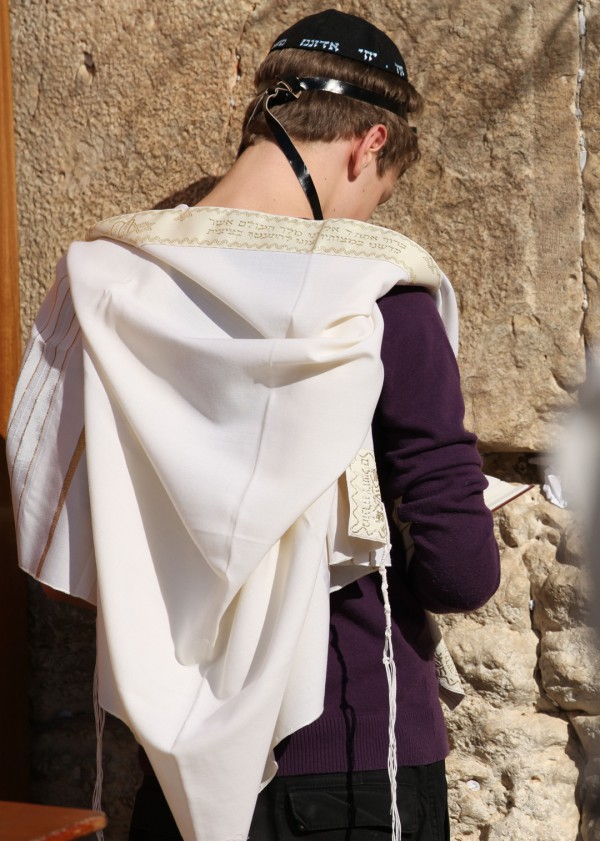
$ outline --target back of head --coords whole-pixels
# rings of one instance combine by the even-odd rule
[[[422,99],[408,79],[405,64],[395,44],[380,30],[361,18],[333,10],[328,10],[303,19],[280,35],[255,74],[256,97],[250,102],[245,116],[240,153],[259,138],[273,139],[263,111],[258,107],[265,92],[284,80],[307,77],[334,80],[352,85],[386,100],[389,104],[385,108],[350,96],[321,90],[304,90],[298,98],[273,107],[273,111],[293,140],[303,142],[329,142],[363,135],[373,124],[382,123],[388,131],[388,140],[378,156],[378,170],[381,175],[389,169],[396,169],[401,175],[419,156],[416,134],[408,123],[408,115],[420,112]]]

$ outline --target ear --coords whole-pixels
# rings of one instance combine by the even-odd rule
[[[369,129],[362,137],[357,137],[353,146],[349,163],[350,174],[353,179],[358,177],[361,173],[371,162],[376,160],[379,152],[384,146],[387,140],[388,134],[386,127],[382,124],[376,124]]]

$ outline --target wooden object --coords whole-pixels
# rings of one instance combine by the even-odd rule
[[[52,806],[0,801],[0,841],[69,841],[87,836],[106,826],[106,816],[101,812]]]
[[[27,799],[29,758],[27,734],[27,714],[28,706],[26,690],[27,645],[25,576],[17,569],[16,549],[5,456],[5,438],[9,411],[20,362],[21,347],[19,308],[17,221],[9,15],[8,0],[0,0],[0,595],[0,671],[3,687],[0,699],[0,798]]]
[[[1,320],[0,339],[0,436],[5,437],[9,410],[20,363],[21,346],[19,306],[17,221],[17,209],[12,97],[8,0],[0,0],[0,237],[0,316]]]

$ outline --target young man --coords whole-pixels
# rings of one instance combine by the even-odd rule
[[[309,837],[317,841],[398,836],[399,822],[391,804],[388,766],[405,837],[425,841],[449,838],[444,772],[447,743],[439,699],[428,611],[466,611],[484,604],[498,584],[498,559],[474,437],[462,428],[463,409],[456,363],[456,309],[450,285],[427,252],[398,233],[364,223],[419,153],[407,118],[420,104],[399,51],[386,35],[360,18],[331,10],[303,19],[280,36],[257,74],[257,95],[248,108],[238,160],[200,207],[120,216],[97,225],[85,243],[73,243],[36,325],[16,394],[9,444],[22,566],[50,587],[98,605],[98,693],[101,706],[128,723],[152,766],[137,801],[130,838],[232,841]],[[393,530],[388,609],[389,522]],[[408,524],[414,549],[404,550]]]

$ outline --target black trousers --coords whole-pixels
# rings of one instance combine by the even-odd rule
[[[387,770],[362,772],[276,777],[259,795],[249,835],[249,841],[371,841],[385,841],[391,837],[390,792]],[[402,839],[408,841],[449,841],[450,837],[447,803],[447,789],[444,765],[443,761],[429,765],[402,767],[397,770],[398,803],[402,826]],[[155,777],[146,776],[136,798],[128,841],[181,841],[181,836]]]

